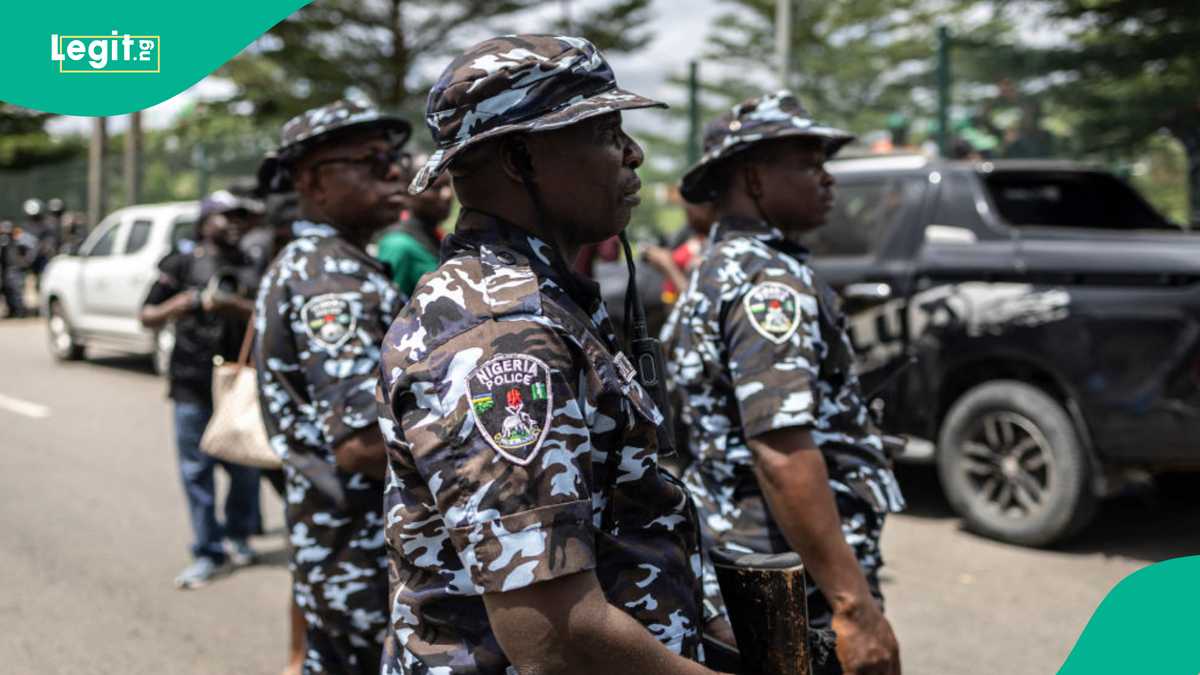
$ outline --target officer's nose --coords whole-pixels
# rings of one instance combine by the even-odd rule
[[[625,139],[624,165],[634,169],[638,168],[643,164],[645,157],[644,151],[638,143],[622,130],[621,132]]]

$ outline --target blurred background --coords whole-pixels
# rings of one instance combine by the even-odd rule
[[[1186,228],[1200,221],[1200,57],[1200,17],[1185,0],[1014,0],[1006,2],[951,0],[689,0],[506,0],[446,0],[432,5],[408,0],[323,0],[297,11],[203,81],[172,99],[132,116],[81,118],[48,115],[0,103],[0,219],[18,220],[26,198],[57,199],[91,226],[109,211],[130,204],[189,199],[252,175],[264,151],[274,145],[281,123],[300,111],[342,96],[361,96],[419,122],[429,86],[454,53],[488,35],[507,32],[562,32],[587,36],[609,55],[623,85],[670,102],[672,109],[629,115],[627,124],[647,149],[642,208],[635,213],[634,232],[643,239],[670,234],[683,224],[674,186],[683,169],[698,153],[699,125],[730,104],[757,92],[785,85],[797,91],[818,118],[856,131],[860,139],[848,154],[918,152],[931,156],[997,158],[1055,157],[1096,162],[1132,182],[1166,217]],[[414,145],[428,144],[428,135],[418,132]]]

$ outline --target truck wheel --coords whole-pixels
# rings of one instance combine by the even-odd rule
[[[952,507],[963,519],[967,528],[990,538],[1027,546],[1047,546],[1081,529],[1093,517],[1098,500],[1091,487],[1092,467],[1074,426],[1064,407],[1037,387],[1018,381],[997,380],[970,389],[953,404],[943,423],[939,440],[938,465],[941,484]]]
[[[59,301],[54,299],[49,305],[47,324],[49,346],[52,356],[59,361],[73,361],[83,359],[86,346],[76,340],[71,326]]]

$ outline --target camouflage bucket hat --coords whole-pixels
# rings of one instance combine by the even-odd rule
[[[392,134],[395,145],[404,145],[411,135],[411,124],[402,118],[386,114],[374,108],[347,100],[340,100],[309,110],[288,120],[282,127],[280,145],[277,149],[268,153],[259,169],[259,182],[266,192],[276,192],[289,190],[285,168],[295,161],[308,149],[320,142],[353,130],[369,128],[380,128]]]
[[[815,122],[795,95],[788,91],[779,92],[750,99],[735,106],[706,127],[704,137],[704,153],[700,160],[686,172],[681,181],[680,194],[691,203],[711,201],[716,195],[715,186],[711,185],[712,169],[727,158],[763,141],[788,137],[811,137],[825,140],[826,156],[830,158],[855,137],[849,132]]]
[[[562,128],[595,116],[622,110],[667,106],[662,103],[620,89],[610,66],[593,44],[584,38],[540,35],[517,35],[489,39],[475,46],[449,64],[429,93],[425,120],[437,148],[412,182],[408,191],[414,194],[424,191],[451,163],[462,150],[483,140],[514,132],[537,132]]]

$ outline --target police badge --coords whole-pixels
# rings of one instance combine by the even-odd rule
[[[539,358],[522,354],[497,354],[468,374],[468,390],[475,426],[488,443],[505,459],[522,466],[529,464],[533,460],[541,446],[549,427],[552,407],[552,393],[549,366]]]
[[[744,297],[744,306],[751,325],[759,334],[775,344],[782,344],[794,334],[800,322],[800,295],[798,291],[783,283],[768,281],[755,285]]]
[[[309,337],[319,345],[329,348],[337,348],[344,344],[352,335],[356,327],[357,321],[349,300],[339,294],[324,294],[310,299],[302,308],[300,318]]]

